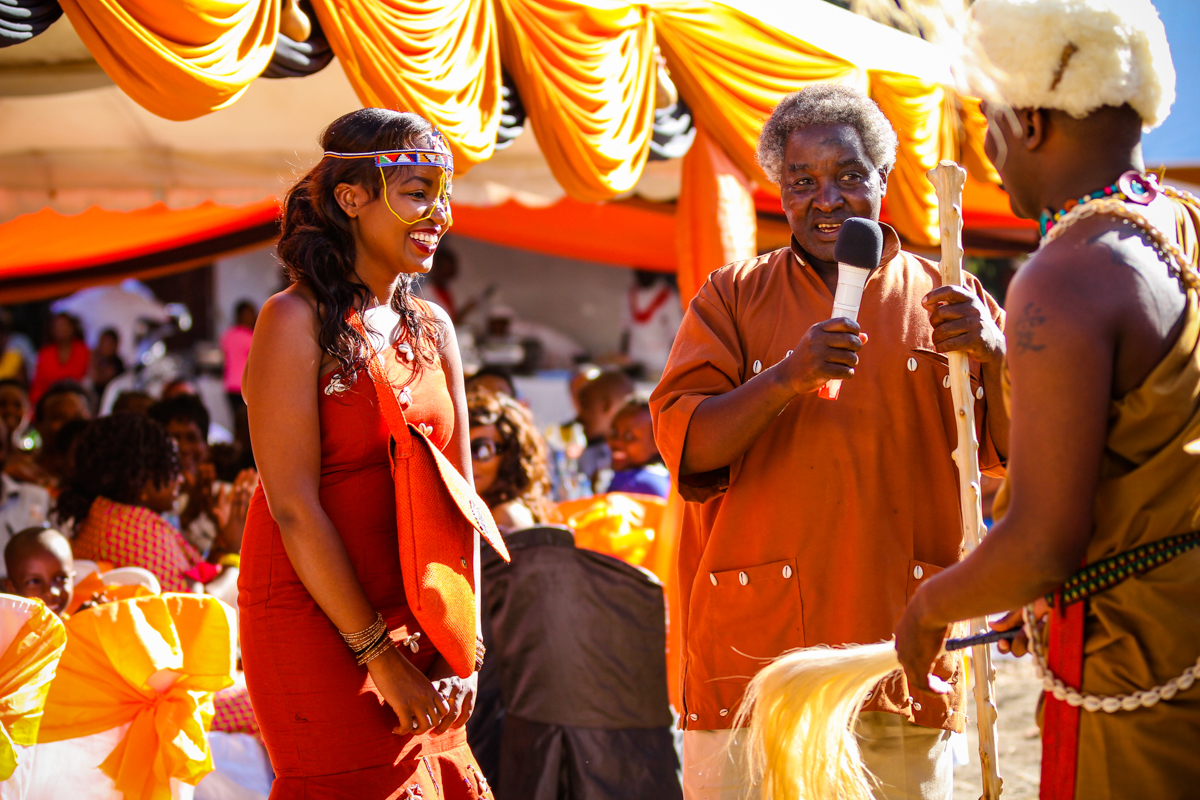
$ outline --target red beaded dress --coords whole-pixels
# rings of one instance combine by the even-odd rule
[[[398,736],[392,733],[398,718],[378,692],[366,668],[358,666],[338,632],[301,583],[287,555],[260,484],[251,502],[243,541],[239,594],[243,662],[252,703],[276,775],[271,800],[299,798],[413,798],[463,800],[491,796],[461,729],[440,735]],[[318,388],[322,454],[320,501],[343,541],[370,604],[382,614],[396,643],[420,631],[405,597],[399,555],[394,491],[388,456],[389,435],[370,376],[364,368],[352,382],[337,371],[321,377]],[[393,346],[380,355],[408,420],[444,450],[455,429],[453,406],[441,368],[414,371]],[[407,646],[400,650],[424,673],[438,655],[422,635],[414,652]]]

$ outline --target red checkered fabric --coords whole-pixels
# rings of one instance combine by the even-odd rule
[[[214,699],[215,713],[210,730],[230,733],[244,733],[260,737],[259,727],[250,700],[249,693],[244,685],[235,685],[216,693]]]
[[[110,562],[116,567],[134,566],[147,569],[157,577],[164,592],[189,592],[189,581],[182,575],[201,559],[199,552],[172,526],[161,517],[147,508],[116,503],[99,496],[94,502],[86,519],[78,526],[72,549],[76,558]]]

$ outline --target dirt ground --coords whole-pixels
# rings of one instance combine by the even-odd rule
[[[1036,705],[1041,689],[1030,658],[1014,659],[1010,657],[996,658],[994,652],[995,691],[998,714],[998,759],[1004,800],[1035,800],[1038,796],[1041,752],[1041,743],[1035,717]],[[981,796],[981,778],[978,753],[978,741],[974,703],[971,698],[967,730],[970,761],[968,765],[954,767],[954,795],[956,800],[975,800]]]

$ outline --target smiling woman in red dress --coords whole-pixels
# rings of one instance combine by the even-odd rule
[[[254,450],[262,481],[249,510],[242,553],[239,600],[244,663],[250,696],[277,777],[270,798],[474,798],[491,796],[466,742],[464,725],[473,704],[476,678],[460,679],[421,633],[405,595],[398,543],[395,489],[389,463],[389,432],[368,367],[375,352],[407,419],[470,483],[468,429],[461,365],[453,330],[445,311],[412,297],[413,277],[429,271],[438,241],[450,225],[448,191],[453,164],[441,137],[418,115],[367,108],[337,119],[321,137],[326,156],[288,192],[278,250],[292,285],[266,302],[256,325],[244,385]],[[350,320],[359,313],[369,344]]]

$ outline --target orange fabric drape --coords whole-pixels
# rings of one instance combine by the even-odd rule
[[[977,98],[958,96],[959,105],[958,110],[962,126],[960,147],[961,153],[961,161],[971,177],[980,182],[999,185],[1001,179],[983,149],[988,127],[987,120],[981,109],[981,101]]]
[[[665,586],[674,567],[663,555],[675,546],[672,541],[664,541],[659,535],[666,503],[661,497],[621,492],[611,492],[606,494],[566,501],[558,504],[557,509],[574,534],[577,547],[603,553],[653,572]]]
[[[213,715],[213,694],[233,684],[236,649],[232,609],[210,596],[166,594],[108,603],[74,615],[67,622],[67,643],[48,697],[38,742],[53,742],[100,733],[131,723],[122,740],[100,766],[127,800],[169,800],[171,777],[195,786],[213,767],[205,735]]]
[[[496,207],[455,206],[453,233],[500,245],[570,258],[674,273],[676,265],[676,234],[673,210],[670,205],[637,202],[583,203],[564,197],[553,205],[542,208],[529,208],[511,200]]]
[[[273,54],[279,22],[279,0],[191,0],[187,2],[156,0],[60,0],[60,4],[87,49],[114,82],[132,99],[156,115],[173,120],[190,120],[233,103],[266,67]]]
[[[781,98],[811,83],[844,83],[866,89],[866,75],[857,67],[727,6],[695,0],[670,0],[651,6],[658,40],[676,86],[691,109],[698,126],[704,128],[746,176],[765,186],[769,183],[756,163],[755,146],[763,123]]]
[[[681,301],[686,307],[712,271],[730,262],[754,257],[756,253],[756,214],[753,197],[753,184],[735,162],[702,127],[698,126],[692,147],[684,157],[681,192],[676,211],[677,273]]]
[[[957,159],[957,147],[953,105],[947,107],[947,93],[943,86],[906,75],[872,71],[870,75],[871,95],[895,129],[899,140],[896,165],[888,179],[887,197],[892,223],[908,244],[927,248],[936,246],[939,240],[937,195],[926,175],[942,158]]]
[[[502,81],[494,11],[491,0],[311,0],[331,46],[363,105],[415,112],[430,120],[446,137],[454,153],[456,173],[465,174],[470,167],[492,156],[500,115],[500,88]]]
[[[0,225],[0,303],[16,303],[68,294],[84,287],[128,277],[153,277],[198,266],[245,248],[267,242],[278,233],[279,200],[271,198],[258,202],[234,207],[207,202],[191,208],[171,209],[160,202],[128,213],[92,207],[79,214],[65,215],[48,208],[21,216]]]
[[[279,201],[273,197],[241,206],[225,206],[210,202],[183,209],[172,209],[160,202],[132,212],[111,211],[93,207],[79,214],[65,215],[48,208],[18,217],[0,226],[0,280],[68,271],[124,259],[130,259],[195,243],[273,221],[279,217]]]
[[[516,85],[546,161],[558,182],[572,198],[589,202],[602,201],[633,188],[645,163],[653,130],[656,66],[653,52],[654,32],[646,7],[618,0],[506,0],[500,1],[502,58]]]

